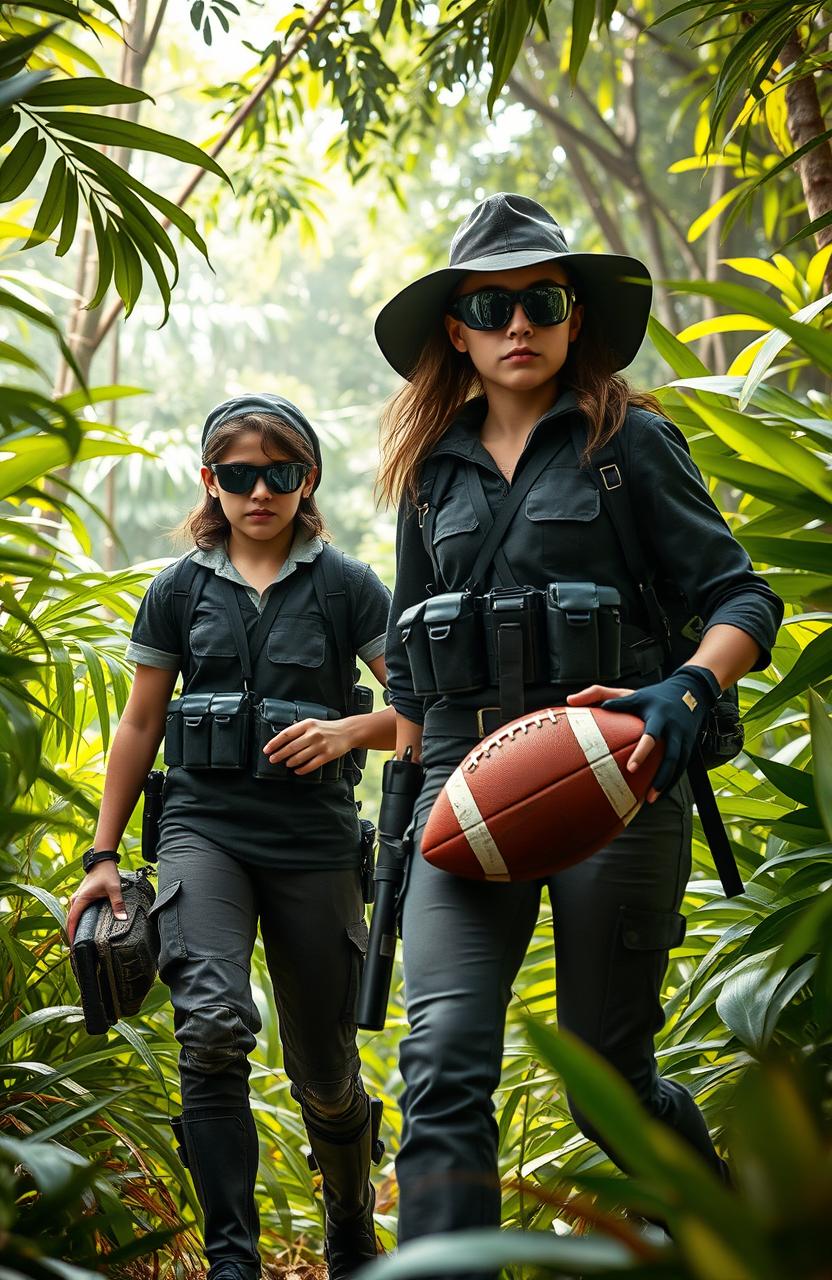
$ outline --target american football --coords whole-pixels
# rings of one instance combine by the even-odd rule
[[[626,773],[626,763],[643,732],[643,722],[635,716],[591,707],[555,707],[529,713],[504,725],[477,745],[454,771],[433,806],[422,838],[421,853],[434,866],[463,877],[499,881],[535,879],[576,864],[609,843],[638,813],[661,761],[664,747],[660,741],[636,772]]]

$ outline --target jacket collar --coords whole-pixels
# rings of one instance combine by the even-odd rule
[[[492,459],[481,443],[480,432],[487,410],[486,396],[478,396],[467,402],[429,454],[428,459],[450,455],[473,461],[484,462],[490,466],[494,466]],[[543,424],[578,410],[575,392],[570,388],[563,392],[552,407],[543,414],[534,425],[526,441],[521,457],[528,451]]]

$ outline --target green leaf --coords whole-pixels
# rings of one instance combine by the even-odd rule
[[[803,651],[792,668],[780,682],[750,708],[743,718],[746,723],[751,723],[794,701],[811,686],[820,684],[832,677],[832,627],[813,639]]]
[[[487,110],[491,115],[495,103],[517,59],[534,16],[540,5],[526,0],[495,0],[488,17],[489,60],[492,66],[492,78],[487,97]]]
[[[798,535],[786,538],[774,538],[761,535],[746,534],[740,529],[736,536],[755,562],[823,573],[828,577],[829,563],[829,540],[827,536]]]
[[[155,154],[164,155],[210,171],[230,185],[230,180],[217,162],[194,144],[136,123],[109,117],[62,111],[43,112],[44,119],[50,126],[80,140],[137,150],[145,150]]]
[[[64,193],[67,171],[64,157],[59,157],[53,166],[41,204],[33,226],[33,234],[24,245],[24,249],[49,237],[64,215]]]
[[[766,953],[747,957],[737,965],[725,980],[716,1000],[716,1010],[720,1017],[738,1039],[757,1055],[766,1048],[774,1033],[778,1019],[783,1010],[810,978],[816,963],[814,956],[805,961],[792,972],[785,974],[780,970],[771,971],[766,965]]]
[[[0,166],[0,200],[7,201],[15,200],[26,190],[39,168],[46,151],[46,142],[39,134],[37,127],[31,127],[19,140]]]
[[[74,242],[79,205],[77,180],[74,175],[68,172],[65,187],[64,209],[61,227],[61,233],[56,252],[56,257],[61,257],[66,254]]]
[[[119,200],[123,199],[123,191],[125,187],[133,190],[144,200],[156,207],[199,251],[208,260],[207,247],[190,216],[172,202],[146,186],[127,170],[123,170],[107,156],[80,143],[72,144],[73,154],[100,174],[106,180],[108,188],[119,191]]]
[[[50,70],[41,70],[39,71],[26,71],[0,82],[0,110],[6,109],[30,97],[33,90],[52,74]]]
[[[709,297],[737,312],[744,311],[771,324],[772,328],[780,329],[791,337],[798,347],[812,357],[824,372],[832,374],[832,336],[817,329],[794,321],[786,309],[764,294],[746,286],[725,282],[714,283],[696,280],[669,280],[661,283],[681,293]]]
[[[777,789],[783,795],[810,809],[815,808],[815,796],[812,774],[796,768],[748,752],[746,753],[763,774]]]
[[[79,77],[52,80],[27,95],[27,103],[38,108],[62,106],[99,106],[153,101],[149,94],[139,89],[127,86],[102,77]]]
[[[815,236],[820,231],[832,224],[832,209],[811,221],[790,237],[781,247],[780,252],[795,243],[810,236]]]
[[[88,207],[96,245],[98,264],[98,273],[95,291],[92,297],[86,305],[88,310],[93,310],[103,301],[112,278],[114,267],[114,257],[113,242],[116,234],[108,217],[106,227],[96,199],[92,199]]]
[[[569,69],[572,85],[576,84],[579,70],[588,46],[595,18],[595,0],[573,0],[572,12]]]
[[[756,389],[773,362],[791,339],[784,333],[778,330],[770,334],[757,353],[748,374],[737,406],[741,411],[748,405]],[[793,317],[794,321],[808,322],[821,313],[832,301],[831,293],[798,310]]]
[[[386,38],[393,18],[395,14],[397,4],[397,0],[382,0],[382,2],[377,23],[378,29],[382,38]]]
[[[379,1258],[371,1265],[379,1280],[394,1280],[471,1272],[495,1273],[502,1268],[541,1268],[555,1275],[605,1275],[632,1270],[634,1255],[621,1242],[598,1237],[558,1236],[550,1232],[523,1232],[481,1228],[428,1237],[405,1244],[392,1255]]]
[[[809,693],[810,723],[811,729],[814,767],[814,796],[828,836],[832,840],[832,721],[826,711],[822,700],[812,688]]]
[[[699,416],[714,433],[734,450],[758,465],[794,478],[826,501],[832,501],[832,480],[824,462],[801,442],[771,428],[765,421],[726,407],[711,405],[682,396],[684,403]]]
[[[708,376],[709,370],[691,350],[681,342],[652,315],[648,321],[648,334],[660,356],[667,362],[677,375],[686,378]]]
[[[140,258],[132,239],[116,226],[111,237],[114,260],[114,280],[116,289],[125,304],[125,317],[130,315],[140,294],[143,277]]]

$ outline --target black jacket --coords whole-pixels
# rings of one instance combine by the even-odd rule
[[[631,499],[659,580],[675,583],[708,628],[720,622],[740,627],[759,643],[760,653],[754,669],[765,669],[783,612],[782,602],[753,567],[711,498],[679,429],[652,412],[630,407],[622,429]],[[508,574],[517,584],[541,587],[555,580],[590,581],[617,587],[622,597],[622,624],[648,629],[635,583],[629,575],[620,545],[591,476],[580,468],[570,429],[572,416],[581,414],[568,391],[532,429],[515,470],[515,481],[542,441],[557,433],[561,440],[551,461],[531,489],[509,527],[483,589],[504,585]],[[397,572],[385,653],[391,703],[406,718],[421,724],[431,704],[414,695],[408,663],[396,624],[403,610],[436,592],[462,589],[483,538],[480,515],[484,498],[494,514],[510,488],[478,437],[487,406],[481,397],[466,406],[422,465],[419,499],[428,499],[443,470],[442,497],[432,522],[434,551],[443,581],[438,583],[413,503],[405,497],[399,507],[397,533]],[[527,708],[546,705],[552,690],[528,690]],[[482,705],[495,701],[488,693],[453,698],[457,704]],[[620,683],[635,686],[639,681],[629,677]]]

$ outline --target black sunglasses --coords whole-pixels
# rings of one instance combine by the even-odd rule
[[[295,491],[309,474],[311,468],[308,464],[292,461],[279,461],[261,465],[242,463],[217,463],[211,466],[218,483],[224,491],[235,494],[249,493],[254,487],[258,479],[263,478],[270,492],[277,494],[286,494]]]
[[[575,299],[575,291],[569,286],[539,283],[517,292],[498,287],[486,287],[458,297],[448,305],[447,312],[473,329],[491,331],[502,329],[508,325],[514,312],[515,305],[519,301],[527,317],[533,324],[544,327],[562,323],[570,316]]]

